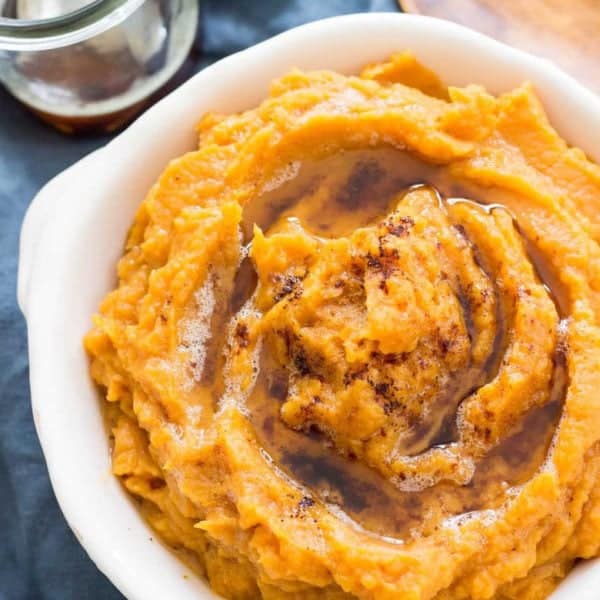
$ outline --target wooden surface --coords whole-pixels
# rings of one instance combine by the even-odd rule
[[[447,19],[470,27],[511,45],[550,59],[592,90],[600,94],[600,0],[399,0],[400,6],[406,11]]]

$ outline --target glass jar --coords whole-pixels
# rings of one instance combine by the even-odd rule
[[[127,122],[148,103],[150,97],[175,75],[186,59],[195,38],[198,20],[198,0],[0,0],[0,79],[12,94],[42,118],[65,132],[74,132],[94,130],[111,131]]]

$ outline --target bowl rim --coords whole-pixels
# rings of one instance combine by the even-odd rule
[[[158,124],[162,111],[167,111],[175,99],[186,94],[192,85],[222,77],[230,77],[234,66],[246,60],[255,62],[269,54],[284,50],[288,44],[313,35],[328,35],[334,28],[362,26],[377,27],[385,20],[387,28],[394,20],[400,27],[418,26],[437,34],[460,37],[466,45],[484,48],[491,54],[502,55],[506,63],[519,63],[541,80],[551,81],[564,99],[573,99],[576,95],[581,106],[585,106],[588,112],[594,109],[600,116],[600,98],[549,61],[512,47],[461,25],[420,15],[375,12],[330,17],[295,27],[253,46],[228,56],[203,69],[147,111],[124,131],[103,147],[83,158],[48,182],[37,194],[28,208],[22,226],[20,240],[17,295],[19,305],[27,321],[32,412],[36,429],[47,465],[53,489],[65,519],[94,563],[127,598],[142,598],[131,574],[111,560],[105,546],[87,525],[89,517],[74,495],[68,493],[69,485],[61,473],[61,463],[54,438],[42,433],[45,418],[50,407],[44,402],[40,382],[36,380],[42,357],[36,353],[36,340],[43,326],[44,307],[43,294],[33,295],[32,290],[41,285],[50,265],[45,260],[43,249],[48,229],[52,228],[54,211],[61,209],[57,200],[74,175],[93,171],[106,160],[112,150],[124,147],[146,136],[146,132]],[[600,581],[600,563],[594,573]],[[85,534],[84,542],[80,534]]]

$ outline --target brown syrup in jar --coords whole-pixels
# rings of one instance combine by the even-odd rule
[[[197,53],[192,49],[183,63],[172,77],[159,89],[146,98],[114,111],[85,115],[76,115],[60,114],[39,108],[29,104],[25,100],[21,100],[26,107],[43,121],[65,134],[72,135],[98,135],[115,133],[133,121],[139,114],[176,88],[193,75],[195,65],[198,59]],[[102,76],[102,72],[98,73],[98,68],[102,69],[103,62],[100,58],[97,65],[91,64],[83,64],[79,66],[79,71],[83,72],[87,70],[91,74],[90,85],[90,99],[93,99],[93,81]],[[128,81],[115,82],[115,94],[119,94],[119,88],[128,85]],[[70,62],[70,69],[77,68],[76,61],[76,55]],[[61,69],[53,69],[53,72],[61,73]],[[35,77],[35,73],[30,73],[31,77]]]

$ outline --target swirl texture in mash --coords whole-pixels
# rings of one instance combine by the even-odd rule
[[[501,599],[546,598],[578,559],[597,556],[600,544],[599,455],[600,421],[600,340],[598,326],[600,275],[600,169],[555,134],[529,84],[495,98],[477,86],[445,89],[406,52],[353,78],[330,72],[292,73],[273,83],[270,96],[258,108],[232,116],[208,115],[200,122],[200,148],[172,162],[139,208],[118,268],[119,284],[104,300],[86,339],[93,377],[106,391],[106,414],[114,438],[113,467],[154,529],[227,598]]]

